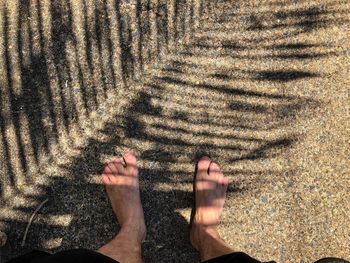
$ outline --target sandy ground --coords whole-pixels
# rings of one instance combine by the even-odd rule
[[[153,49],[152,22],[142,32],[151,32],[148,39],[141,37],[142,48],[137,58],[137,46],[122,44],[129,37],[137,40],[137,30],[125,26],[129,21],[113,9],[113,1],[71,1],[67,8],[62,2],[45,0],[24,7],[10,1],[0,6],[0,54],[4,59],[0,62],[1,82],[1,190],[0,229],[8,234],[8,243],[2,254],[7,259],[34,248],[55,251],[71,248],[97,248],[112,237],[118,228],[99,178],[105,162],[129,149],[135,151],[140,160],[142,196],[148,229],[144,252],[146,262],[197,262],[198,256],[188,241],[188,225],[193,197],[191,191],[195,160],[205,152],[221,165],[231,182],[220,229],[224,239],[237,251],[243,251],[260,260],[275,260],[279,262],[313,262],[321,257],[332,256],[350,259],[350,153],[349,149],[350,125],[349,85],[350,81],[350,51],[349,2],[343,1],[210,1],[201,4],[201,22],[185,33],[182,41],[171,43],[172,34],[181,35],[180,22],[196,18],[195,13],[179,7],[174,24],[168,22],[167,40],[162,38],[162,9],[158,9],[158,50]],[[35,209],[45,199],[49,199],[30,226],[25,246],[20,246],[28,220]],[[159,54],[159,60],[152,62],[153,53]],[[121,10],[134,9],[122,5]],[[174,47],[165,48],[165,42]]]

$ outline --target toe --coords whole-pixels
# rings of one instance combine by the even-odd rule
[[[123,155],[124,163],[125,161],[127,171],[132,174],[136,176],[138,175],[137,163],[137,159],[135,155],[130,151],[128,151]]]
[[[125,173],[125,169],[122,164],[121,160],[117,159],[113,159],[115,160],[110,161],[107,166],[109,168],[112,175],[124,174]]]
[[[208,175],[208,171],[211,161],[211,160],[208,156],[204,156],[198,161],[197,168],[197,172],[199,176],[204,176]]]
[[[105,185],[110,185],[114,184],[116,179],[115,180],[116,169],[112,163],[111,161],[105,168],[102,175],[102,180]]]
[[[102,182],[106,185],[110,185],[111,183],[111,181],[108,175],[106,174],[102,174]]]
[[[219,184],[221,181],[222,176],[223,178],[223,174],[220,168],[216,163],[212,162],[210,165],[209,170],[209,175],[211,178],[212,179],[218,182]]]
[[[221,195],[226,195],[227,190],[229,183],[229,179],[227,177],[223,176],[220,178],[219,179],[219,183],[217,187],[220,189]]]
[[[220,184],[221,182],[222,186],[226,186],[227,187],[229,183],[229,179],[227,177],[223,176],[220,178]]]
[[[120,160],[115,159],[115,160],[110,161],[106,166],[104,170],[102,175],[102,179],[103,183],[108,184],[115,184],[117,179],[117,175],[125,174],[125,169],[122,164]]]

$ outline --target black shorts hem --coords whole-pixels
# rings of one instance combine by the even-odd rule
[[[70,263],[84,263],[88,262],[105,263],[119,263],[113,259],[93,250],[83,249],[71,249],[73,250],[68,250],[52,254],[45,252],[36,250],[29,253],[13,259],[6,262],[9,263],[63,263],[61,262]]]
[[[263,263],[251,257],[245,253],[241,252],[235,252],[230,254],[225,255],[215,258],[202,262],[203,263]],[[270,262],[265,262],[268,263],[275,263],[275,261],[268,261]]]

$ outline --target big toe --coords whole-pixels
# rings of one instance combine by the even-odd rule
[[[135,176],[139,175],[138,174],[137,161],[137,159],[134,153],[130,151],[128,151],[123,155],[124,163],[125,161],[127,171],[131,174]]]
[[[205,156],[201,157],[197,164],[197,175],[201,177],[208,175],[209,165],[210,167],[211,160],[208,156]]]

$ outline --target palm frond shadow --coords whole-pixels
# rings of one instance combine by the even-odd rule
[[[102,1],[93,8],[82,5],[80,22],[72,6],[59,0],[54,0],[49,7],[40,5],[51,14],[51,36],[45,35],[48,18],[32,6],[23,4],[18,22],[18,51],[10,48],[13,43],[11,11],[1,7],[2,26],[5,66],[1,70],[6,80],[0,82],[1,111],[0,123],[2,167],[6,172],[0,191],[10,188],[24,201],[23,205],[11,204],[11,200],[3,198],[3,203],[21,215],[28,215],[35,209],[35,205],[46,198],[51,199],[40,212],[40,217],[33,223],[28,234],[28,243],[24,249],[18,244],[26,224],[20,218],[0,217],[8,230],[11,249],[5,256],[9,258],[29,249],[60,243],[54,250],[81,247],[95,249],[113,236],[118,227],[102,186],[91,180],[103,171],[103,156],[121,155],[122,148],[136,149],[142,164],[140,170],[143,202],[148,226],[148,237],[144,244],[146,261],[156,261],[155,256],[170,261],[169,254],[183,262],[193,262],[197,255],[188,242],[188,218],[183,216],[193,207],[192,185],[194,165],[200,156],[207,154],[228,169],[227,173],[234,178],[234,174],[244,174],[243,182],[235,182],[229,187],[230,196],[247,191],[262,176],[275,171],[261,171],[248,168],[241,170],[229,166],[248,161],[256,162],[281,155],[302,138],[299,133],[283,132],[297,117],[310,118],[315,115],[322,102],[284,92],[270,92],[265,85],[283,85],[324,78],[322,74],[303,69],[297,70],[252,70],[247,68],[219,67],[211,63],[202,63],[201,59],[225,58],[248,59],[252,65],[256,59],[279,59],[288,63],[294,60],[316,60],[338,55],[337,50],[324,43],[297,42],[292,38],[340,23],[344,20],[326,18],[331,15],[325,6],[320,9],[299,9],[294,12],[280,10],[280,14],[264,22],[264,17],[250,17],[243,30],[258,33],[270,29],[284,28],[289,33],[263,37],[254,37],[246,43],[236,39],[216,41],[218,33],[230,34],[221,27],[232,18],[217,19],[207,37],[195,35],[209,29],[190,30],[193,37],[183,45],[173,49],[166,48],[173,38],[187,37],[184,25],[178,22],[175,36],[169,33],[165,16],[169,2],[161,1],[154,16],[152,6],[137,1],[137,17],[122,14],[118,0],[111,6],[108,1]],[[84,137],[85,141],[78,154],[67,163],[59,164],[59,156],[54,156],[51,152],[55,145],[60,145],[62,134],[66,134],[69,143],[71,131],[79,130],[83,135],[87,122],[92,122],[92,113],[102,118],[108,106],[109,95],[132,86],[137,86],[126,108],[119,112],[115,112],[98,132],[101,136]],[[35,185],[37,194],[24,191],[17,182],[20,176],[28,179],[34,166],[41,167],[40,161],[46,154],[57,169],[44,184]],[[246,55],[245,50],[254,50],[258,41],[263,48],[275,51],[271,54]],[[157,39],[155,49],[151,48],[152,36],[150,31],[152,27],[151,17],[156,17]],[[184,16],[185,5],[180,1],[174,10],[175,17]],[[152,64],[152,55],[168,51],[159,63]],[[31,27],[25,16],[31,16],[38,24]],[[139,72],[138,67],[154,66],[148,72]],[[17,71],[22,81],[20,96],[18,92]],[[201,10],[205,13],[212,4],[202,3]],[[130,28],[130,21],[136,21],[140,29]],[[49,218],[65,218],[62,225]],[[143,24],[143,19],[148,14],[151,22]],[[187,11],[193,20],[194,8]],[[270,44],[278,39],[284,43]],[[84,29],[79,29],[76,23],[83,25]],[[135,39],[142,39],[133,46]],[[137,75],[138,82],[131,81]],[[119,57],[121,68],[117,67]],[[119,30],[113,31],[115,25]]]

